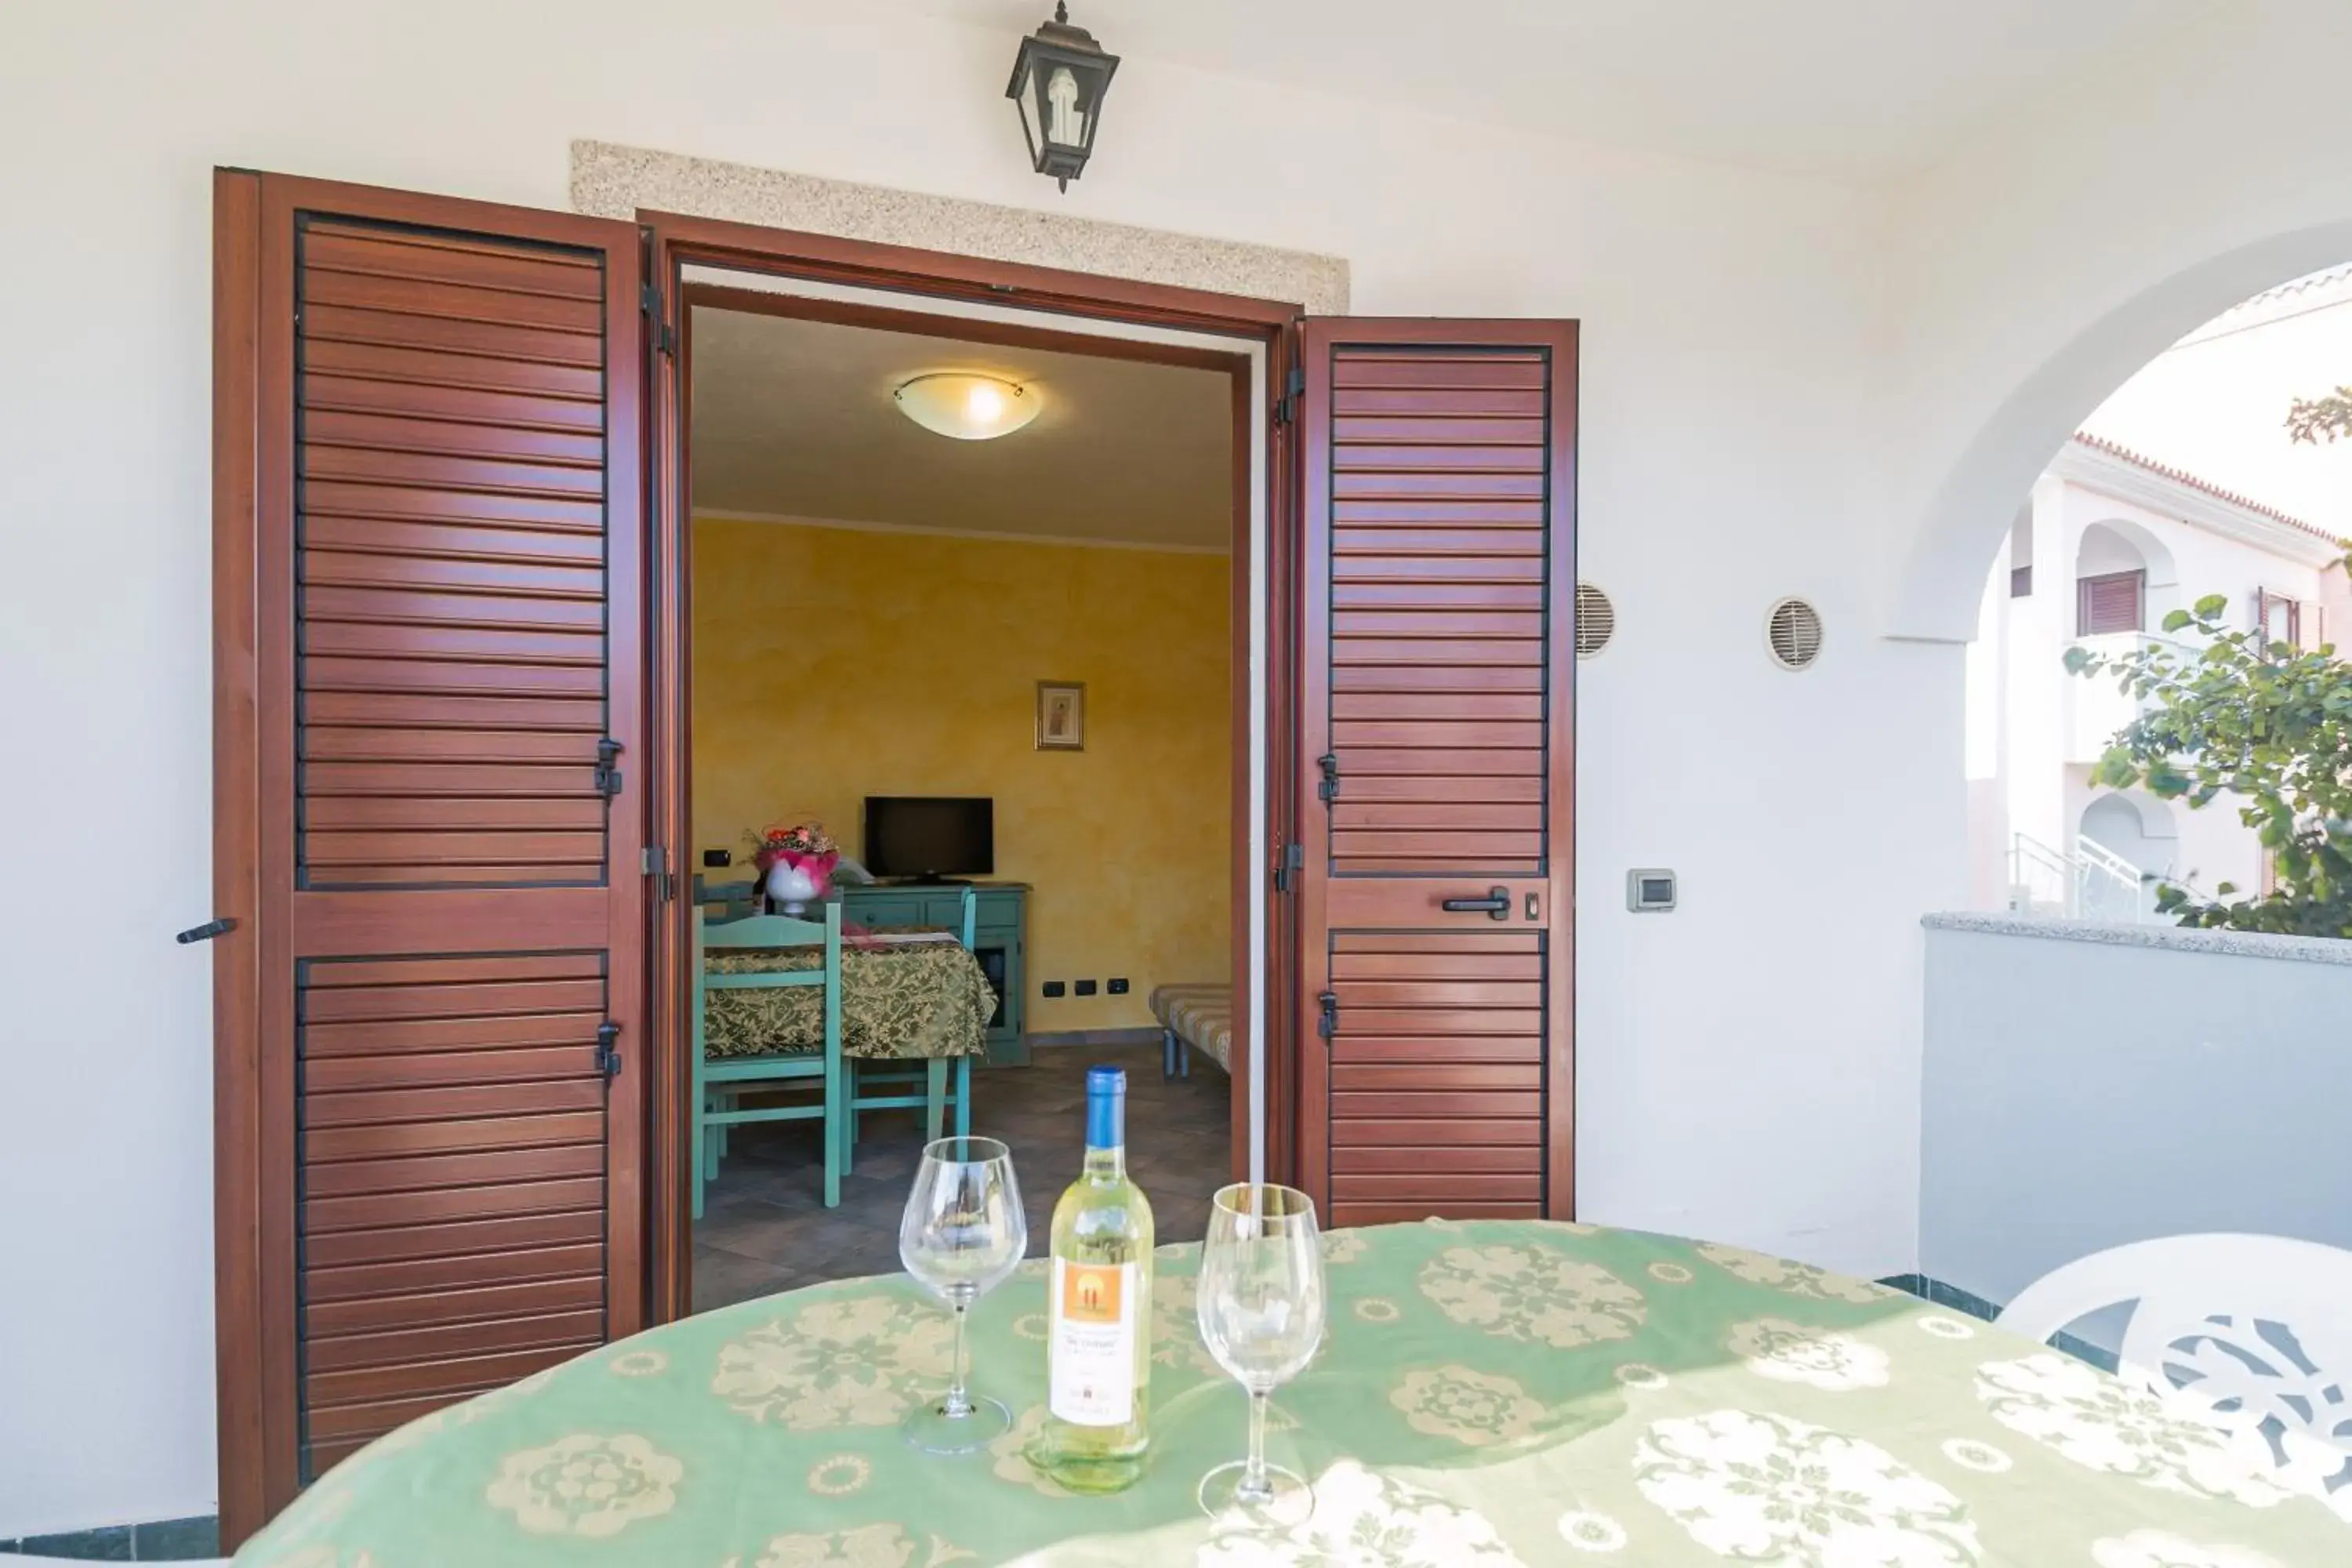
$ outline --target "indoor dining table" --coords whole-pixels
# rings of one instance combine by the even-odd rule
[[[914,1060],[982,1057],[987,1049],[986,1030],[999,1003],[979,962],[950,931],[921,930],[866,931],[847,930],[842,947],[842,1049],[845,1056],[864,1060]],[[713,1058],[818,1051],[824,1041],[823,996],[813,987],[715,990],[706,998],[705,1050]],[[824,957],[817,948],[730,952],[723,947],[724,924],[709,927],[709,969],[714,973],[784,972],[820,967]]]
[[[1598,1563],[2040,1568],[2285,1568],[2352,1563],[2352,1527],[2186,1411],[2061,1352],[1881,1287],[1738,1247],[1562,1223],[1432,1221],[1328,1234],[1328,1331],[1314,1364],[1276,1395],[1272,1457],[1314,1478],[1314,1511],[1295,1523],[1203,1518],[1194,1500],[1198,1478],[1243,1447],[1244,1397],[1203,1350],[1194,1324],[1195,1246],[1162,1249],[1151,1300],[1151,1458],[1143,1481],[1109,1498],[1067,1495],[1023,1456],[1044,1415],[1045,1311],[1041,1266],[1034,1260],[975,1308],[973,1386],[1007,1402],[1016,1424],[982,1451],[947,1458],[910,1449],[898,1424],[946,1380],[950,1349],[948,1314],[905,1276],[850,1280],[758,1300],[654,1330],[414,1423],[344,1461],[237,1554],[254,1568],[592,1563],[669,1568],[946,1568],[950,1564],[1198,1564],[1202,1568],[1390,1563],[1444,1568]]]

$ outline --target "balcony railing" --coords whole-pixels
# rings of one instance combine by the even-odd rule
[[[2014,835],[2010,858],[2011,909],[2019,913],[2109,923],[2136,923],[2154,918],[2150,881],[2137,867],[2091,839],[2078,835],[2072,852],[2061,851],[2022,833]]]

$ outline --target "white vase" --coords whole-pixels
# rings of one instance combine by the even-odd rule
[[[821,897],[821,889],[815,879],[806,868],[780,860],[770,868],[765,884],[765,890],[773,907],[787,914],[797,915],[803,913],[808,903]]]

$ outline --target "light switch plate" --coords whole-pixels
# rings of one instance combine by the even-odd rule
[[[1627,872],[1627,908],[1633,912],[1667,912],[1675,909],[1678,900],[1678,878],[1674,870],[1666,868],[1635,868]]]

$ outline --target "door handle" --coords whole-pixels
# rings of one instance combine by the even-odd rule
[[[236,930],[239,922],[233,917],[220,917],[176,934],[175,941],[184,945],[211,940]]]
[[[1444,900],[1441,906],[1446,912],[1484,912],[1496,921],[1507,921],[1509,917],[1511,900],[1507,888],[1497,886],[1490,889],[1487,896],[1481,898],[1454,898]]]

